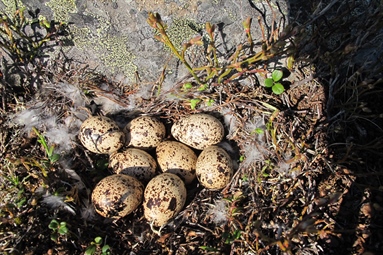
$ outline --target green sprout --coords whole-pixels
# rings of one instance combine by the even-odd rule
[[[241,235],[241,230],[237,229],[232,232],[233,233],[225,232],[223,233],[223,237],[225,240],[225,244],[231,244],[235,241],[240,239]]]
[[[217,252],[220,251],[216,248],[209,246],[200,246],[199,248],[202,250],[210,252]]]
[[[27,201],[26,197],[24,195],[25,191],[24,188],[24,184],[26,180],[30,177],[29,175],[21,180],[20,180],[19,176],[12,174],[9,176],[5,176],[5,180],[6,178],[16,190],[18,190],[16,198],[16,202],[15,204],[18,209],[20,209]]]
[[[48,228],[52,230],[51,236],[51,240],[55,242],[58,242],[59,238],[62,237],[66,236],[68,233],[67,223],[65,222],[59,222],[55,219],[53,219],[48,226]]]
[[[44,136],[41,134],[39,132],[36,128],[33,128],[33,130],[38,137],[38,139],[37,141],[42,145],[45,150],[47,157],[50,163],[52,164],[56,162],[60,159],[60,155],[55,153],[54,152],[55,145],[49,146]]]
[[[195,110],[197,105],[198,105],[199,102],[201,102],[201,99],[195,98],[197,99],[191,99],[190,102],[190,106],[192,110]]]
[[[206,105],[208,106],[212,106],[214,104],[215,100],[213,99],[209,99],[206,101]]]
[[[283,85],[282,85],[281,81],[283,77],[283,71],[279,70],[274,70],[272,73],[272,77],[270,78],[265,79],[264,83],[265,87],[270,88],[272,88],[273,93],[277,94],[278,95],[282,94],[284,91],[285,90]]]
[[[110,254],[110,246],[106,244],[103,245],[103,240],[102,238],[98,236],[91,242],[90,246],[88,246],[84,254],[87,255],[92,255],[97,254],[106,255]]]
[[[188,83],[183,84],[182,89],[185,91],[192,89],[193,87],[192,83],[188,82]]]
[[[256,128],[250,133],[253,134],[258,134],[259,135],[264,134],[264,129],[260,128]]]

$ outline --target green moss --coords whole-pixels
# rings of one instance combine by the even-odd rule
[[[75,0],[51,0],[51,1],[45,4],[47,6],[51,8],[54,14],[54,17],[55,21],[67,23],[69,21],[69,17],[70,13],[75,13],[77,12],[77,8],[75,2]]]

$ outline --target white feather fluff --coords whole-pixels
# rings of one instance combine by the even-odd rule
[[[66,211],[74,215],[76,214],[75,210],[69,205],[68,204],[64,202],[64,198],[61,196],[57,196],[49,194],[45,195],[44,194],[42,202],[46,204],[53,209],[61,209]]]
[[[227,213],[228,215],[227,202],[224,200],[216,200],[214,205],[211,206],[207,213],[211,218],[213,222],[217,225],[221,225],[226,223],[228,219]]]

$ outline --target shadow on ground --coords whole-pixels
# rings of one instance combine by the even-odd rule
[[[315,65],[315,76],[326,89],[327,103],[326,102],[328,149],[334,163],[331,174],[340,178],[339,183],[335,183],[335,190],[343,187],[340,206],[334,218],[338,238],[327,244],[332,250],[332,254],[379,254],[383,251],[382,204],[383,200],[382,185],[382,169],[383,125],[382,111],[383,85],[382,80],[383,58],[382,27],[383,7],[380,1],[298,1],[290,0],[290,19],[294,25],[304,25],[297,36],[296,43],[302,46],[298,57]]]

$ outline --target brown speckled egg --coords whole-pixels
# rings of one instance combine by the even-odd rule
[[[155,172],[157,167],[157,163],[151,155],[145,151],[138,149],[134,148],[130,148],[120,153],[113,153],[109,158],[109,166],[113,169],[114,173],[119,174],[124,174],[132,176],[143,182],[147,182],[155,176]]]
[[[166,130],[164,124],[156,118],[149,116],[141,116],[134,119],[125,126],[124,131],[126,138],[127,145],[130,146],[143,149],[150,149],[155,147],[161,142],[162,142],[166,134]]]
[[[84,147],[94,153],[103,154],[110,154],[116,151],[121,148],[124,144],[125,138],[124,133],[120,129],[118,125],[112,120],[106,117],[100,116],[92,116],[85,120],[82,124],[80,128],[79,134],[79,138]]]
[[[195,169],[196,165],[197,157],[193,150],[187,146],[179,142],[175,141],[164,141],[157,146],[156,151],[157,160],[161,170],[164,172],[172,173],[177,175],[183,179],[186,184],[190,184],[195,178]]]
[[[216,118],[210,115],[206,114],[195,114],[187,116],[181,118],[172,126],[171,131],[172,134],[175,139],[193,148],[197,149],[202,150],[207,147],[219,143],[223,139],[224,135],[224,128],[221,122]]]
[[[144,188],[140,181],[133,177],[126,175],[115,174],[106,177],[99,182],[94,189],[92,193],[92,202],[94,206],[97,213],[104,217],[117,219],[125,216],[129,214],[134,210],[141,204],[142,200],[143,192]]]
[[[184,183],[177,175],[169,173],[163,173],[153,178],[148,184],[145,189],[144,194],[144,216],[149,222],[155,226],[161,226],[165,225],[168,221],[180,212],[184,205],[186,201],[187,192]]]
[[[210,146],[202,151],[197,160],[196,167],[196,174],[199,181],[203,186],[209,189],[221,189],[225,187],[230,181],[232,177],[233,173],[233,165],[232,160],[228,154],[225,150],[217,146]]]

